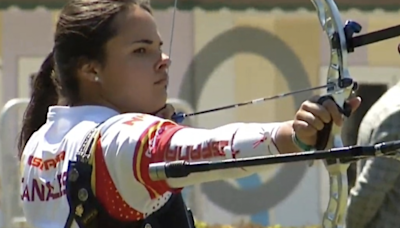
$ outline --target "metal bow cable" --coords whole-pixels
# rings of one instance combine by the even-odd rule
[[[345,227],[345,216],[348,193],[347,171],[349,164],[357,159],[370,156],[391,155],[391,151],[400,149],[400,141],[389,142],[367,147],[343,147],[341,136],[342,128],[330,123],[325,125],[324,129],[318,133],[317,143],[315,147],[316,151],[275,156],[266,156],[255,158],[228,160],[216,162],[193,162],[179,161],[167,163],[163,162],[150,165],[150,175],[155,180],[165,179],[171,177],[183,177],[189,175],[190,173],[238,167],[272,164],[306,160],[323,160],[329,174],[330,186],[330,196],[327,209],[324,214],[322,224],[324,228],[340,228]],[[269,97],[255,99],[251,101],[234,104],[188,114],[178,113],[172,117],[177,122],[182,122],[184,118],[258,103],[297,94],[302,92],[326,88],[326,93],[317,101],[321,104],[328,99],[335,101],[339,109],[344,116],[349,117],[352,109],[346,102],[357,88],[357,83],[353,81],[349,73],[347,56],[356,48],[395,37],[400,36],[400,25],[354,37],[352,35],[361,31],[361,26],[355,22],[348,20],[344,26],[337,6],[333,0],[311,0],[315,7],[322,29],[326,33],[330,46],[330,62],[327,74],[327,81],[325,85],[300,90]],[[174,28],[177,0],[175,1],[172,29]],[[173,30],[171,36],[171,46],[173,37]],[[328,150],[325,148],[333,148]]]

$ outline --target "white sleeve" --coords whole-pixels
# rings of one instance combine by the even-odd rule
[[[157,149],[152,153],[164,157],[156,159],[166,161],[183,160],[194,161],[219,160],[234,158],[252,157],[263,155],[273,155],[279,153],[273,141],[280,124],[280,123],[263,124],[251,123],[233,123],[209,130],[205,129],[189,128],[182,128],[177,131],[172,130],[166,133],[157,140]],[[171,178],[167,180],[168,185],[174,188],[178,188],[200,183],[226,179],[244,177],[260,171],[264,171],[271,166],[261,166],[249,168],[236,168],[192,174],[187,177],[179,178]]]
[[[157,198],[168,192],[190,185],[217,180],[242,177],[267,168],[259,167],[258,169],[238,168],[226,170],[194,174],[184,178],[173,178],[166,181],[151,181],[148,171],[149,165],[154,162],[181,160],[197,161],[204,160],[220,160],[230,158],[249,157],[272,154],[277,154],[278,150],[274,144],[274,138],[281,123],[262,124],[254,123],[238,123],[230,124],[213,129],[200,129],[181,126],[170,121],[149,115],[137,114],[123,114],[106,121],[102,129],[101,143],[105,162],[110,175],[117,189],[126,202],[135,208],[146,208],[151,207],[148,200]]]

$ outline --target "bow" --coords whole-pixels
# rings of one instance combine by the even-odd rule
[[[176,122],[181,123],[185,118],[202,114],[245,106],[280,98],[299,93],[324,88],[326,88],[326,94],[317,101],[320,104],[329,99],[333,100],[337,105],[339,110],[344,116],[349,117],[351,113],[351,108],[346,102],[357,88],[357,83],[353,81],[349,73],[347,61],[347,57],[349,53],[353,52],[355,48],[395,37],[400,36],[400,26],[395,26],[385,29],[355,37],[352,35],[361,31],[361,26],[355,22],[351,21],[347,21],[345,25],[342,22],[339,10],[334,0],[311,0],[315,7],[322,29],[326,33],[330,46],[330,62],[327,74],[327,80],[326,85],[319,86],[282,94],[270,97],[260,98],[245,102],[220,107],[188,114],[184,113],[177,113],[172,117]],[[345,215],[348,196],[348,191],[347,170],[350,164],[354,159],[344,159],[334,156],[324,160],[324,164],[329,174],[330,186],[330,197],[328,202],[328,206],[324,214],[322,224],[324,228],[334,228],[345,227]],[[321,151],[327,148],[343,148],[343,142],[341,138],[341,134],[342,128],[331,123],[325,124],[324,129],[319,132],[315,149]],[[173,30],[175,18],[175,11],[177,7],[177,0],[175,0],[175,4],[172,27]],[[173,32],[172,30],[171,35],[171,44],[172,46]]]
[[[350,116],[351,110],[346,101],[352,94],[357,85],[350,76],[347,63],[348,47],[347,41],[351,38],[353,34],[361,31],[361,26],[354,22],[349,22],[344,26],[341,19],[339,10],[333,0],[312,0],[317,12],[321,26],[328,38],[330,46],[330,61],[327,76],[327,83],[331,82],[336,86],[327,89],[327,95],[323,96],[319,99],[318,103],[322,104],[326,99],[333,99],[336,103],[339,109],[346,117]],[[350,163],[339,159],[328,159],[323,161],[329,175],[330,187],[330,194],[327,208],[323,216],[322,225],[325,228],[345,227],[345,217],[347,200],[349,191],[347,173]],[[334,148],[344,147],[341,137],[342,128],[331,123],[325,125],[322,131],[318,132],[317,142],[315,147],[318,151],[327,148],[325,147]]]

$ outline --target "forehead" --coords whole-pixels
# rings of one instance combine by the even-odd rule
[[[159,40],[160,38],[154,17],[147,11],[138,6],[131,6],[127,12],[121,14],[117,17],[115,22],[118,29],[118,34],[122,40],[128,42],[132,42],[135,40],[146,39],[155,40]]]

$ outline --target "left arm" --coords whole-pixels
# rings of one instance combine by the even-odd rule
[[[301,152],[301,149],[297,147],[294,143],[292,139],[292,136],[294,132],[293,127],[293,122],[295,121],[285,121],[287,122],[283,122],[277,131],[277,133],[274,141],[276,146],[280,154],[288,153]]]
[[[293,125],[294,121],[292,120],[290,121],[282,122],[278,128],[275,135],[274,136],[274,143],[279,153],[289,153],[298,152],[302,150],[296,146],[293,141],[292,138],[293,132],[294,134]],[[166,119],[172,119],[171,117],[175,114],[175,110],[173,106],[170,104],[166,104],[164,108],[158,111],[155,115],[155,116]]]

